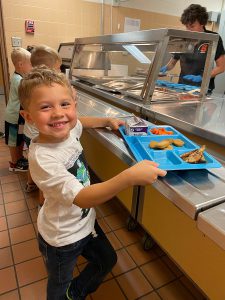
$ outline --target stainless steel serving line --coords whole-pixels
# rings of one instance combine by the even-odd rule
[[[160,104],[154,104],[147,106],[143,106],[141,114],[149,118],[153,121],[157,120],[169,125],[175,126],[179,129],[192,133],[199,136],[223,146],[225,146],[225,98],[219,98],[213,97],[210,100],[199,103],[200,102],[182,103],[167,103],[166,105]],[[224,158],[225,156],[225,150],[224,152]]]
[[[124,92],[130,90],[130,96],[132,96],[132,92],[129,88],[133,85],[134,77],[138,77],[138,81],[143,81],[139,86],[141,90],[140,94],[134,92],[133,96],[138,99],[144,104],[149,104],[152,100],[155,88],[157,77],[161,77],[165,74],[160,73],[160,67],[168,62],[168,58],[171,58],[174,53],[183,54],[192,54],[201,42],[207,43],[208,48],[202,82],[199,88],[199,100],[204,99],[206,94],[214,56],[218,40],[218,36],[214,34],[195,32],[165,28],[157,29],[101,36],[75,39],[73,58],[71,65],[70,80],[77,80],[86,81],[90,83],[94,83],[93,79],[99,78],[105,78],[114,76],[114,80],[108,87],[111,92],[118,91]],[[169,86],[178,89],[189,91],[193,86],[184,86],[178,83],[170,82],[175,78],[174,74],[169,75],[168,71],[167,77],[169,78],[169,82],[158,80],[157,84]],[[99,81],[97,88],[106,88],[108,83]],[[122,80],[128,80],[123,85]],[[187,97],[189,95],[183,95],[181,98]],[[162,101],[166,101],[165,97],[163,97]]]
[[[163,178],[159,178],[153,185],[157,190],[169,199],[189,216],[193,219],[197,218],[198,213],[217,204],[225,201],[225,169],[222,167],[219,173],[217,169],[203,170],[179,171],[168,172],[167,176]],[[129,113],[86,94],[81,92],[79,92],[78,110],[80,115],[117,117],[119,118],[130,117]],[[134,164],[135,160],[132,155],[128,150],[122,138],[114,133],[107,129],[89,129],[88,132],[93,136],[113,153],[115,154],[128,165]]]

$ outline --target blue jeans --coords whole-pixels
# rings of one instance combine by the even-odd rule
[[[95,237],[91,234],[81,240],[69,245],[58,247],[54,247],[46,243],[39,233],[39,249],[44,257],[48,273],[47,296],[47,300],[63,300],[67,299],[65,295],[68,287],[70,285],[69,291],[72,299],[77,300],[85,299],[88,294],[94,292],[101,283],[106,275],[111,271],[117,260],[117,255],[104,233],[96,221],[95,225],[95,229],[97,236]],[[73,278],[73,272],[77,259],[80,254],[87,259],[88,263],[82,272],[78,276]]]

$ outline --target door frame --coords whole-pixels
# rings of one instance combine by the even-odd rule
[[[0,58],[2,65],[3,80],[5,97],[6,104],[7,104],[9,95],[9,87],[10,83],[9,76],[9,71],[7,54],[6,45],[5,34],[3,18],[2,1],[3,0],[0,0]]]

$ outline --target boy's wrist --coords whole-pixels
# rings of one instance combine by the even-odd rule
[[[126,187],[127,188],[133,185],[131,173],[130,174],[131,169],[129,168],[126,169],[119,174],[123,177],[121,179],[124,183],[124,184]]]
[[[111,123],[111,119],[113,118],[107,117],[105,120],[105,127],[110,127]]]

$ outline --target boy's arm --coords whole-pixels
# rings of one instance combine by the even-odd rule
[[[96,128],[105,127],[109,127],[114,130],[118,129],[120,125],[124,125],[124,121],[119,119],[114,118],[102,117],[103,118],[97,117],[79,117],[79,119],[82,124],[83,128]]]
[[[103,203],[112,198],[120,192],[125,189],[132,186],[137,185],[145,185],[153,183],[157,178],[159,176],[165,176],[167,172],[158,168],[156,163],[145,160],[125,170],[114,177],[104,182],[92,185],[85,187],[79,192],[75,198],[73,203],[78,206],[82,208],[89,208]]]

